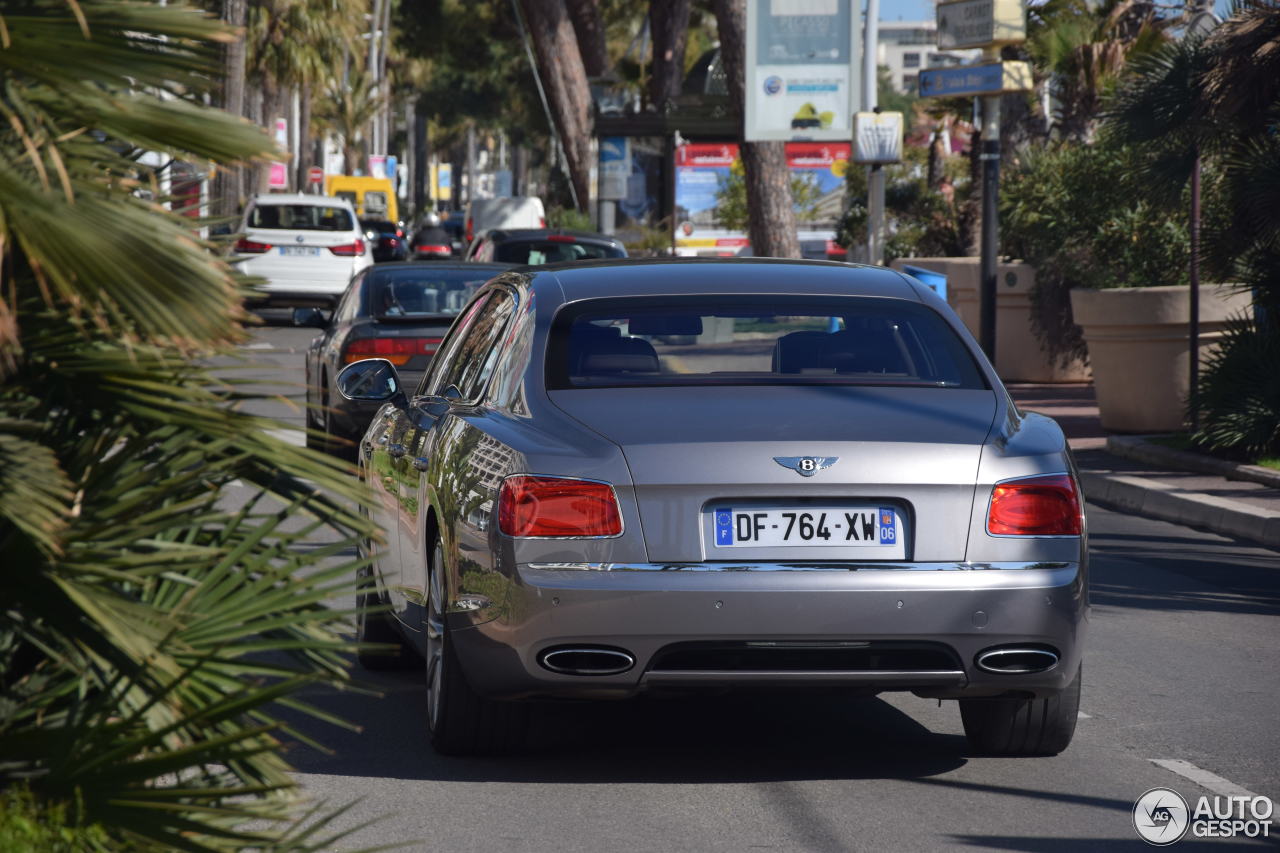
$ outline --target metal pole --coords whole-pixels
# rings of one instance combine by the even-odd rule
[[[868,203],[867,262],[876,265],[883,263],[883,241],[885,185],[885,174],[880,164],[869,166],[868,175]],[[877,85],[877,57],[879,0],[867,0],[864,30],[862,88],[863,110],[879,112]]]
[[[1189,272],[1190,290],[1189,343],[1189,400],[1193,401],[1189,407],[1190,425],[1193,431],[1198,430],[1199,416],[1194,401],[1197,393],[1199,366],[1199,256],[1201,205],[1201,160],[1198,148],[1191,175],[1190,250],[1190,268]]]
[[[979,343],[993,365],[996,359],[996,309],[998,234],[998,208],[1000,141],[1000,95],[989,95],[982,98],[982,124],[980,158],[982,165],[982,208],[981,231]]]

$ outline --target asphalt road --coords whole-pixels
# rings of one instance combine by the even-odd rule
[[[419,673],[364,675],[384,696],[317,694],[311,699],[362,727],[359,733],[308,725],[335,750],[327,756],[300,746],[290,754],[306,794],[334,805],[358,800],[341,825],[373,821],[348,840],[350,848],[400,842],[413,851],[556,851],[930,850],[949,847],[1020,851],[1146,849],[1130,824],[1134,801],[1151,787],[1171,787],[1193,803],[1199,795],[1252,793],[1280,800],[1280,554],[1209,534],[1090,506],[1093,600],[1079,727],[1071,749],[1055,758],[1003,759],[975,756],[967,749],[956,705],[892,693],[870,699],[828,694],[731,694],[722,697],[540,706],[535,710],[529,750],[507,758],[449,759],[434,756],[424,738],[424,692]],[[246,352],[262,366],[258,374],[281,398],[261,404],[260,411],[300,426],[303,415],[282,398],[300,394],[303,349],[313,332],[277,326],[261,329]],[[1280,840],[1196,841],[1189,836],[1173,848],[1280,847]]]

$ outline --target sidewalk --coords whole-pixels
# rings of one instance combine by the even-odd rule
[[[1086,497],[1094,503],[1280,548],[1280,473],[1259,469],[1239,470],[1207,458],[1176,452],[1130,437],[1111,437],[1102,429],[1091,383],[1054,384],[1009,384],[1007,388],[1022,409],[1051,416],[1062,426],[1075,455]],[[1256,476],[1261,482],[1227,478],[1224,474]]]

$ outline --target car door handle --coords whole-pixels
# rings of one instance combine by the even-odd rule
[[[413,468],[420,472],[426,472],[429,467],[429,460],[425,457],[418,456],[413,459],[412,464]]]
[[[393,443],[388,446],[388,453],[392,458],[399,459],[405,456],[407,452],[406,448],[403,444]]]

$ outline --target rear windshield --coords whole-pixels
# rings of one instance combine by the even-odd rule
[[[355,222],[350,211],[345,208],[305,204],[274,204],[255,206],[249,217],[248,227],[262,229],[284,229],[334,231],[349,231],[354,229]]]
[[[969,350],[939,314],[919,303],[877,298],[817,298],[774,296],[736,296],[732,297],[599,300],[572,305],[556,317],[549,342],[547,375],[549,388],[751,384],[886,385],[979,389],[988,387]]]
[[[626,257],[625,253],[614,246],[567,241],[561,242],[542,239],[530,241],[511,241],[500,243],[494,248],[494,261],[526,265],[537,265],[579,260]]]
[[[416,268],[400,269],[387,269],[380,265],[371,272],[370,313],[379,319],[397,319],[457,315],[480,286],[495,274],[492,270],[425,270]]]

